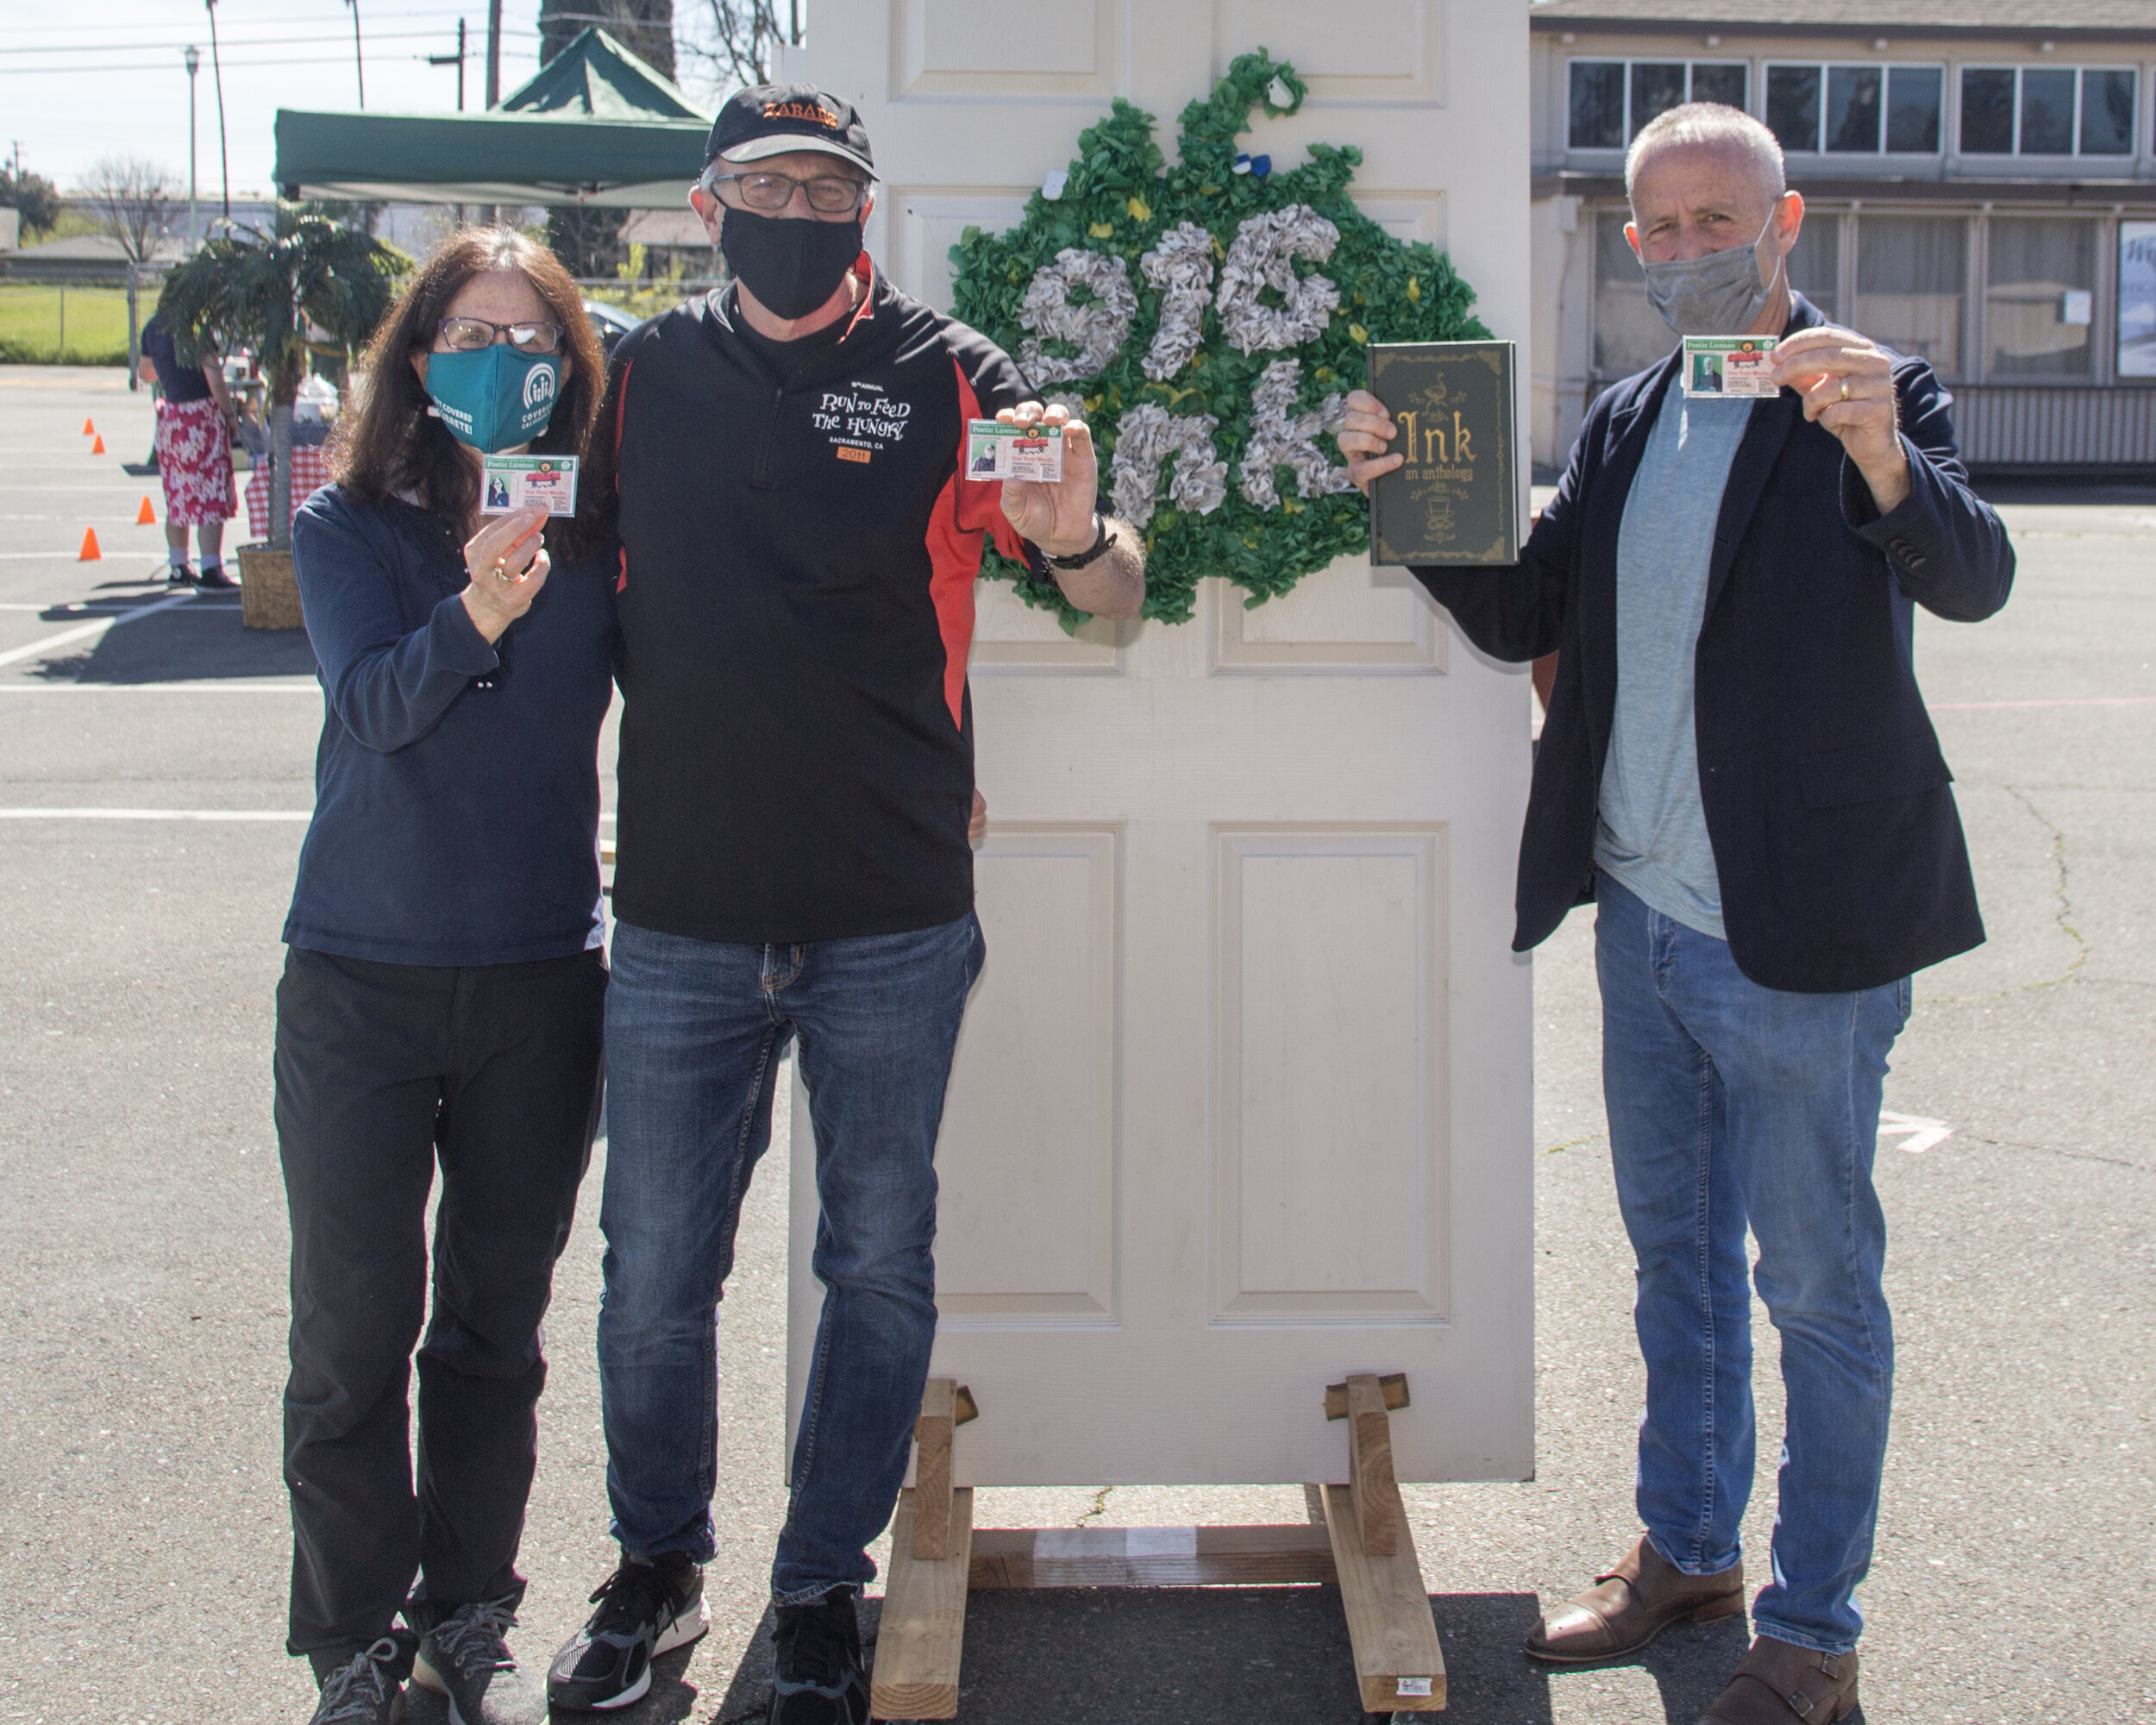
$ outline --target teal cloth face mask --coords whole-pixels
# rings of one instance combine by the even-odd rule
[[[526,443],[546,430],[558,394],[561,363],[554,355],[521,355],[506,343],[496,342],[483,349],[430,353],[425,388],[436,405],[436,412],[457,441],[489,455]]]

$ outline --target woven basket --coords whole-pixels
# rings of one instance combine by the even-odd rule
[[[237,554],[241,568],[242,621],[250,629],[277,630],[304,628],[304,622],[290,550],[273,550],[264,544],[240,546]]]

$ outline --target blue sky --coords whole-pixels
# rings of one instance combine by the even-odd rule
[[[204,199],[216,196],[219,171],[216,100],[210,60],[209,17],[200,0],[80,0],[60,4],[0,0],[0,153],[11,158],[19,141],[22,165],[70,189],[103,155],[146,155],[169,168],[184,191],[188,163],[188,83],[181,51],[191,41],[203,51],[197,85],[197,166]],[[273,121],[277,107],[349,108],[357,105],[350,7],[342,0],[220,0],[216,9],[234,195],[267,192],[273,163]],[[483,107],[486,0],[359,0],[367,109],[405,112],[446,112],[455,109],[456,69],[428,66],[426,54],[454,53],[458,17],[465,17],[473,58],[465,69],[467,108]],[[503,91],[510,91],[537,70],[536,0],[504,0]]]

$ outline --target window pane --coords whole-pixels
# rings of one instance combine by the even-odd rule
[[[1694,64],[1691,69],[1691,100],[1697,102],[1714,102],[1743,110],[1747,106],[1749,67],[1744,65]]]
[[[2091,370],[2090,295],[2095,286],[2095,221],[2071,217],[1994,218],[1990,225],[1990,276],[1985,318],[1989,378],[2086,378]]]
[[[1858,235],[1858,277],[1854,327],[1888,348],[1927,360],[1943,376],[1952,378],[1960,370],[1967,254],[1967,229],[1962,218],[1865,216],[1859,218]]]
[[[2021,155],[2072,154],[2075,74],[2071,70],[2027,70],[2022,72],[2020,147]]]
[[[1829,321],[1839,322],[1839,235],[1842,219],[1833,215],[1808,215],[1800,230],[1798,241],[1786,260],[1789,284],[1808,299]]]
[[[1634,63],[1631,68],[1631,99],[1630,136],[1635,136],[1653,117],[1684,102],[1686,66],[1681,63]]]
[[[1966,70],[1963,72],[1959,149],[1965,154],[2012,154],[2015,73],[2009,69]]]
[[[1662,360],[1676,343],[1676,337],[1646,298],[1640,267],[1623,233],[1627,217],[1621,211],[1606,211],[1597,215],[1595,230],[1595,373],[1605,380],[1627,376]]]
[[[1880,148],[1882,76],[1879,67],[1838,66],[1828,69],[1827,116],[1827,149],[1840,153],[1876,153]]]
[[[2135,72],[2131,69],[2091,69],[2083,71],[2080,148],[2083,154],[2125,155],[2134,154],[2134,120]]]
[[[1570,67],[1569,147],[1575,149],[1620,149],[1623,147],[1624,69],[1623,63],[1575,61]]]
[[[1890,152],[1937,154],[1940,147],[1943,97],[1943,72],[1937,68],[1896,67],[1890,71],[1886,148]]]
[[[1819,69],[1815,67],[1770,66],[1766,76],[1766,122],[1786,151],[1813,153],[1818,150],[1821,94]]]

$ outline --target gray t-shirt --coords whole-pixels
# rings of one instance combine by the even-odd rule
[[[1750,420],[1749,399],[1690,399],[1675,380],[1669,387],[1624,509],[1617,557],[1618,685],[1612,738],[1600,787],[1595,862],[1651,907],[1700,932],[1725,939],[1718,877],[1700,794],[1694,716],[1694,662],[1709,578],[1714,533],[1731,464]]]

